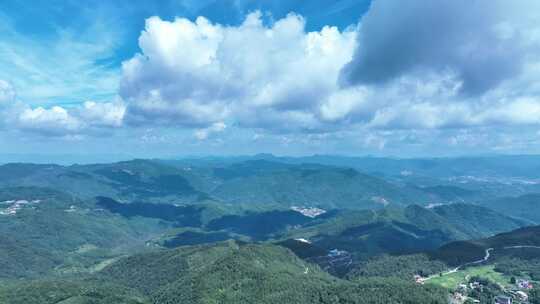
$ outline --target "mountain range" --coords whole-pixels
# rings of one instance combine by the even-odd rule
[[[91,165],[7,164],[0,167],[0,303],[216,303],[390,303],[445,303],[448,290],[435,285],[417,286],[412,279],[413,275],[432,275],[482,258],[488,249],[512,246],[536,246],[539,235],[540,214],[533,173],[520,164],[508,171],[522,176],[503,175],[503,170],[492,171],[494,179],[484,179],[499,158],[484,160],[466,170],[467,159],[414,161],[358,159],[323,157],[294,159],[262,155],[247,159],[141,160]],[[535,269],[523,255],[501,257],[497,267],[509,272],[517,259]],[[442,175],[444,166],[454,166],[454,171]],[[385,169],[394,166],[402,170],[397,175]],[[506,158],[502,158],[501,167],[512,166]],[[493,191],[498,187],[514,189],[508,192]],[[379,298],[366,290],[377,291]]]

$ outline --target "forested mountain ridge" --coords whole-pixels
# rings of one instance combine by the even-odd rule
[[[447,242],[490,235],[522,226],[522,222],[474,205],[458,204],[427,208],[415,205],[404,207],[390,207],[374,210],[329,210],[314,218],[290,209],[254,210],[228,207],[213,203],[199,203],[192,205],[178,205],[136,202],[122,203],[110,198],[100,197],[94,200],[82,200],[72,195],[44,188],[20,187],[0,190],[0,211],[7,213],[0,216],[0,229],[3,233],[0,239],[0,251],[4,257],[0,261],[4,267],[2,278],[41,277],[49,274],[91,272],[101,268],[121,256],[136,251],[150,249],[154,246],[172,247],[209,243],[230,239],[279,243],[288,240],[284,244],[300,256],[308,259],[312,254],[323,255],[334,248],[351,252],[354,262],[383,253],[399,254],[421,252],[435,248]],[[312,244],[298,248],[295,239],[308,239]]]
[[[525,223],[479,206],[466,204],[455,204],[429,208],[413,205],[402,208],[387,208],[375,211],[367,211],[345,212],[326,219],[315,220],[298,229],[292,230],[283,236],[280,244],[289,248],[298,255],[308,260],[319,261],[318,257],[323,256],[330,250],[335,249],[343,250],[351,254],[349,263],[346,268],[336,269],[337,274],[345,275],[356,263],[360,263],[366,259],[382,254],[390,254],[397,255],[419,253],[434,250],[445,244],[453,241],[474,239],[480,236],[487,237],[502,232],[522,227]],[[326,265],[326,259],[322,259],[322,265]],[[332,271],[333,265],[328,270]]]
[[[105,196],[125,201],[142,200],[163,203],[193,203],[211,201],[245,204],[273,204],[288,207],[295,205],[319,206],[326,208],[348,208],[361,209],[382,207],[389,204],[393,205],[424,204],[433,201],[444,201],[444,195],[440,197],[431,190],[425,191],[420,188],[392,182],[362,173],[354,169],[313,164],[287,164],[262,160],[255,160],[214,167],[174,166],[162,161],[142,160],[136,160],[110,164],[61,166],[57,165],[9,164],[0,166],[0,187],[29,186],[58,189],[81,198],[92,198],[96,196]]]
[[[501,233],[529,225],[534,222],[535,194],[522,197],[531,211],[527,218],[516,211],[507,213],[510,200],[480,200],[483,188],[470,189],[456,184],[414,184],[410,180],[388,179],[363,173],[355,169],[327,165],[279,162],[264,159],[199,165],[155,160],[138,160],[109,164],[64,166],[50,165],[10,164],[0,167],[0,264],[0,300],[16,298],[23,303],[114,303],[152,304],[182,301],[189,303],[251,303],[256,299],[266,303],[277,301],[299,303],[403,303],[445,303],[447,290],[432,286],[416,286],[412,280],[413,275],[430,275],[482,256],[494,240],[510,240]],[[523,232],[522,239],[534,240],[537,232]],[[366,290],[375,291],[380,297],[372,297]]]
[[[504,213],[523,220],[538,224],[540,223],[540,193],[531,193],[515,197],[504,197],[482,202],[483,205],[499,212]]]
[[[446,244],[433,253],[433,257],[444,261],[450,265],[460,265],[464,263],[480,260],[486,255],[486,250],[492,248],[493,250],[502,249],[510,247],[540,247],[540,226],[530,226],[521,228],[508,232],[501,233],[487,238],[453,242]]]
[[[100,274],[118,283],[142,291],[155,303],[181,302],[186,303],[266,303],[380,303],[398,300],[402,303],[444,303],[446,298],[443,291],[436,288],[415,286],[406,282],[396,281],[393,290],[386,290],[388,282],[368,281],[353,283],[334,278],[322,271],[316,266],[303,262],[289,251],[281,247],[269,245],[240,244],[232,242],[222,244],[198,247],[189,247],[150,254],[146,254],[121,260],[104,269]],[[408,295],[404,293],[405,288],[412,288],[415,292]],[[367,289],[373,292],[366,293]],[[374,289],[380,292],[373,293]]]

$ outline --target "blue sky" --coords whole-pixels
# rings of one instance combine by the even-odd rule
[[[0,154],[29,154],[126,155],[130,157],[167,157],[180,155],[247,154],[266,152],[288,155],[320,153],[356,155],[439,156],[490,153],[540,153],[540,57],[540,15],[534,1],[432,1],[412,0],[405,3],[388,0],[295,1],[291,0],[261,1],[250,0],[78,1],[43,0],[29,1],[5,0],[0,6]]]
[[[18,90],[18,96],[33,104],[42,105],[79,103],[89,99],[106,101],[116,96],[116,83],[115,79],[122,62],[130,58],[139,51],[138,38],[144,27],[146,18],[158,16],[165,20],[173,20],[177,17],[184,17],[193,20],[202,15],[217,23],[238,26],[249,12],[259,10],[267,14],[265,18],[269,23],[273,19],[279,19],[294,11],[306,17],[306,31],[318,30],[329,23],[343,29],[358,22],[359,16],[369,8],[369,0],[355,1],[348,0],[334,1],[288,1],[284,0],[270,1],[215,0],[185,1],[180,0],[148,1],[132,1],[126,0],[89,2],[56,0],[47,1],[37,0],[32,2],[16,0],[7,0],[0,5],[1,27],[5,32],[6,44],[16,55],[6,56],[2,65],[4,72],[0,74],[5,79],[26,88]],[[35,53],[37,44],[43,48],[42,52],[47,53],[51,47],[62,47],[69,48],[69,43],[77,43],[101,46],[82,54],[76,49],[67,56],[74,57],[74,65],[81,64],[73,69],[93,70],[88,79],[79,79],[73,88],[73,75],[69,73],[62,75],[50,75],[52,79],[39,79],[39,83],[33,82],[25,69],[16,66],[9,67],[13,57],[27,53]],[[56,59],[49,67],[41,61],[49,54],[35,54],[40,60],[30,61],[35,69],[50,69],[58,66]],[[83,85],[82,82],[96,82],[106,77],[109,81],[98,86]],[[62,54],[57,54],[58,60],[62,61]],[[37,84],[38,88],[28,88]]]

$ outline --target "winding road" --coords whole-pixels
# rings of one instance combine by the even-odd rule
[[[493,248],[489,248],[485,250],[485,255],[482,259],[475,261],[466,263],[459,266],[448,271],[444,272],[440,274],[434,274],[427,277],[422,281],[425,282],[435,277],[445,276],[450,274],[455,273],[462,268],[470,265],[477,264],[485,262],[489,259],[491,255],[491,251],[495,249]]]
[[[482,259],[475,261],[466,263],[459,266],[448,271],[444,272],[440,274],[436,274],[426,277],[421,281],[425,282],[435,277],[445,276],[450,274],[455,273],[464,267],[476,264],[479,264],[488,261],[491,256],[491,252],[495,249],[493,248],[489,248],[485,250],[485,255]],[[540,249],[540,246],[526,245],[516,245],[514,246],[508,246],[500,248],[502,249],[516,249],[527,248]]]
[[[540,246],[526,245],[519,245],[517,246],[511,246],[503,247],[503,249],[514,249],[527,248],[540,249]]]

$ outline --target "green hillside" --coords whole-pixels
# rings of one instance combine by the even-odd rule
[[[482,259],[485,255],[488,248],[492,248],[496,251],[499,249],[505,249],[505,247],[524,246],[536,246],[540,247],[540,226],[530,226],[503,233],[487,238],[475,240],[453,242],[446,244],[433,253],[433,257],[443,261],[450,265],[462,265],[462,264]]]
[[[209,246],[180,248],[156,253],[139,255],[121,260],[103,270],[100,275],[105,279],[139,290],[151,298],[153,303],[313,303],[445,303],[446,297],[445,291],[434,287],[420,287],[401,281],[365,281],[354,283],[334,278],[322,271],[316,266],[304,262],[282,247],[267,245],[240,244],[232,242]]]
[[[11,304],[112,304],[151,304],[148,300],[137,291],[123,287],[94,280],[44,280],[42,281],[4,282],[0,287],[0,303]]]
[[[321,251],[305,247],[312,247],[327,250],[335,248],[351,252],[357,259],[361,259],[383,253],[401,254],[422,252],[428,250],[435,249],[442,245],[451,241],[471,239],[480,236],[489,236],[523,226],[522,222],[479,206],[464,204],[452,204],[429,209],[416,205],[412,205],[405,208],[387,208],[375,211],[349,211],[313,221],[284,235],[284,238],[293,239],[303,238],[311,241],[310,246],[300,245],[296,250],[295,242],[287,241],[287,245],[301,256],[311,256],[302,251],[307,250],[315,252]]]
[[[129,219],[106,212],[91,202],[82,201],[63,193],[49,189],[24,187],[26,188],[9,188],[0,190],[0,212],[4,213],[0,215],[0,264],[3,270],[0,274],[0,278],[9,278],[32,277],[53,273],[86,271],[101,262],[129,252],[137,248],[144,248],[145,240],[157,235],[163,231],[166,225],[154,219],[146,218]]]
[[[497,199],[484,202],[483,203],[484,206],[488,207],[500,212],[511,215],[518,218],[528,221],[531,223],[538,224],[540,223],[540,194],[529,194],[515,197],[505,197]]]
[[[294,205],[321,206],[328,208],[350,208],[359,209],[383,207],[388,204],[399,205],[426,202],[434,196],[424,192],[416,187],[403,186],[361,173],[353,169],[309,164],[286,164],[261,160],[219,165],[210,168],[186,165],[174,166],[161,161],[141,160],[134,160],[110,164],[61,166],[51,165],[11,164],[0,166],[0,187],[25,186],[44,187],[58,189],[81,198],[89,199],[98,196],[104,196],[123,201],[138,201],[182,204],[215,201],[243,204],[271,204],[289,207]]]
[[[345,250],[351,254],[351,260],[345,268],[339,270],[339,275],[348,272],[350,264],[381,254],[401,254],[416,253],[434,249],[448,242],[486,236],[520,227],[521,222],[478,206],[462,204],[446,205],[430,209],[415,205],[404,208],[390,207],[374,210],[331,210],[316,217],[309,217],[289,209],[244,209],[239,205],[220,205],[216,203],[199,203],[195,205],[178,205],[140,202],[124,203],[105,197],[99,197],[95,200],[81,200],[72,195],[44,188],[20,187],[0,189],[1,212],[7,212],[21,200],[27,201],[15,213],[0,216],[0,251],[3,257],[0,262],[5,268],[0,276],[5,278],[38,277],[53,274],[92,272],[105,266],[123,255],[143,250],[150,250],[155,246],[173,247],[210,243],[232,239],[247,241],[281,242],[300,256],[318,264],[332,273],[338,273],[315,258],[326,255],[328,251],[334,249]],[[303,246],[293,239],[310,239],[310,246]]]
[[[452,265],[460,265],[483,258],[488,248],[540,244],[536,228],[515,229],[528,225],[533,219],[498,208],[501,212],[479,205],[452,202],[473,193],[457,187],[408,185],[371,176],[352,169],[311,164],[295,164],[258,160],[194,166],[184,163],[172,164],[160,161],[136,160],[111,164],[66,166],[15,164],[1,166],[0,189],[0,303],[255,303],[446,303],[446,290],[435,286],[416,286],[411,278],[418,274],[426,276],[446,271]],[[539,263],[515,250],[503,257],[495,250],[494,257],[500,262],[490,270],[506,274],[516,270],[521,275],[536,276]]]
[[[475,205],[458,203],[454,204],[445,205],[433,208],[433,211],[452,225],[465,233],[463,239],[467,239],[483,237],[487,237],[497,233],[509,231],[529,224],[528,222],[511,217],[513,215],[505,212],[497,212],[486,207],[479,206]]]
[[[538,303],[540,296],[538,285],[540,281],[540,226],[531,226],[500,234],[488,238],[471,241],[464,241],[447,244],[432,254],[426,266],[436,261],[443,261],[449,264],[452,268],[432,272],[425,275],[425,283],[440,286],[447,288],[455,294],[458,293],[485,304],[493,303],[495,296],[503,295],[513,298],[514,303]],[[523,297],[528,295],[528,301]]]
[[[404,205],[427,200],[426,194],[413,188],[401,187],[359,172],[353,169],[347,169],[317,165],[293,165],[275,164],[265,161],[254,161],[238,164],[218,170],[220,176],[225,180],[211,194],[225,201],[240,202],[249,201],[263,203],[283,204],[287,206],[296,205],[304,205],[319,206],[327,208],[351,208],[355,209],[383,207],[387,204]]]

